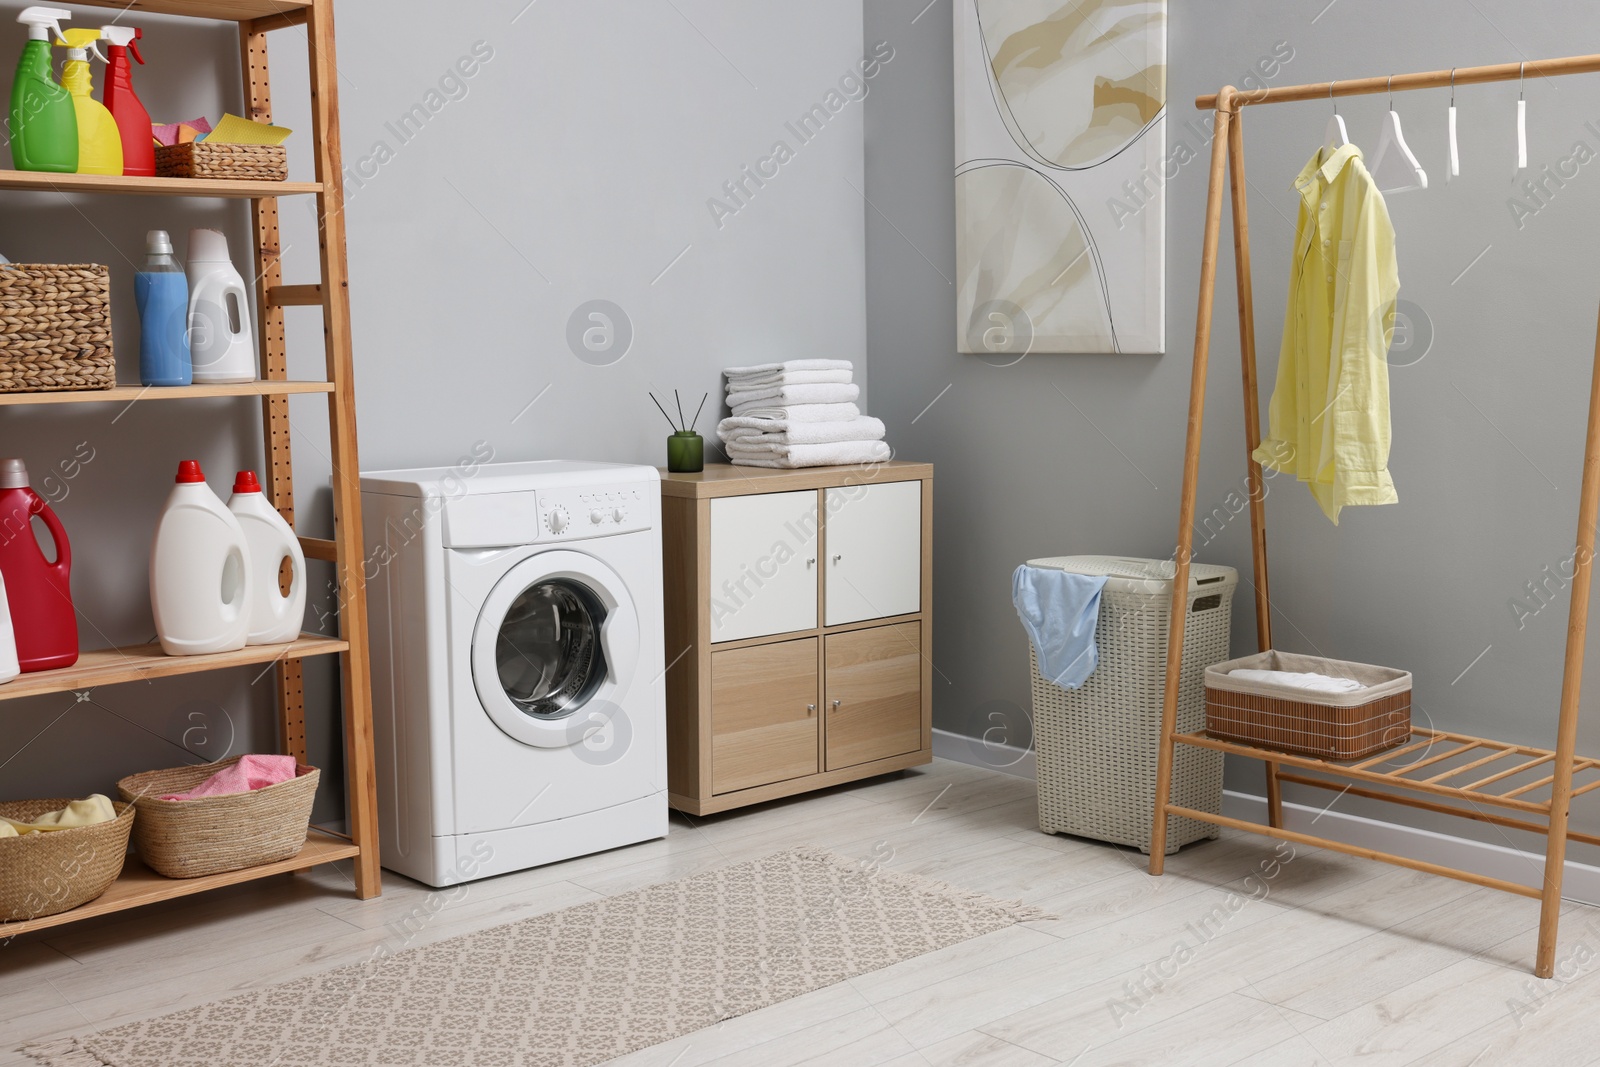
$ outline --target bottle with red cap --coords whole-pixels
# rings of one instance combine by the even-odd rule
[[[247,643],[253,606],[248,542],[239,521],[207,485],[197,460],[185,460],[180,464],[175,484],[159,521],[151,551],[150,588],[157,633],[163,650],[170,655],[193,655],[238,650]]]
[[[299,541],[292,528],[265,498],[253,469],[237,472],[233,493],[227,506],[240,522],[249,546],[253,606],[248,644],[275,644],[293,641],[301,632],[306,598],[306,564]],[[289,585],[287,593],[282,589],[285,576]],[[285,562],[290,573],[283,574]]]
[[[20,670],[25,673],[73,666],[78,657],[78,632],[70,588],[71,550],[65,529],[49,505],[30,487],[27,469],[22,459],[0,459],[0,573],[3,577]],[[43,522],[53,543],[53,560],[46,557],[30,525],[35,516]]]

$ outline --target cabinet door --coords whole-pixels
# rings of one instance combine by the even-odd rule
[[[710,581],[711,641],[718,642],[778,634],[815,628],[817,616],[817,494],[812,491],[717,498],[711,501]]]
[[[919,612],[921,607],[922,545],[921,482],[911,481],[864,486],[833,488],[826,491],[826,577],[825,617],[827,626]]]
[[[712,652],[712,792],[722,793],[818,773],[818,716],[817,637]]]
[[[922,742],[922,671],[920,623],[908,623],[827,635],[824,679],[826,764],[829,771],[920,749]]]

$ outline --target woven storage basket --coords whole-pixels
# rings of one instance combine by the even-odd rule
[[[296,779],[249,792],[178,801],[161,801],[160,796],[189,791],[221,769],[238,762],[243,756],[220,762],[138,773],[118,781],[121,798],[136,805],[139,815],[133,839],[138,855],[147,865],[166,877],[187,878],[241,869],[291,858],[304,846],[319,777],[318,769],[298,764]]]
[[[285,181],[287,177],[286,148],[282,145],[213,144],[207,141],[156,146],[156,173],[158,177],[233,180]]]
[[[110,315],[108,267],[94,264],[0,264],[0,392],[67,391],[111,388],[116,382]]]
[[[1048,833],[1062,832],[1150,850],[1171,599],[1171,562],[1103,556],[1073,556],[1031,560],[1029,565],[1110,577],[1102,593],[1095,635],[1099,664],[1080,689],[1063,689],[1041,676],[1030,644],[1040,829]],[[1232,596],[1238,580],[1233,568],[1195,563],[1190,569],[1190,587],[1177,720],[1179,731],[1198,731],[1204,725],[1203,667],[1228,656]],[[1175,752],[1171,802],[1201,811],[1221,812],[1223,754],[1184,745]],[[1192,819],[1169,819],[1168,852],[1199,839],[1218,837],[1218,827]]]
[[[1206,670],[1206,731],[1213,737],[1289,753],[1339,761],[1361,759],[1408,742],[1411,736],[1411,701],[1412,679],[1411,673],[1392,668],[1272,651],[1213,665]],[[1230,677],[1233,669],[1258,669],[1316,673],[1357,680],[1365,687],[1352,693],[1323,693],[1287,686]]]
[[[118,878],[126,858],[130,831],[136,816],[132,805],[113,802],[119,816],[115,820],[87,826],[0,838],[0,922],[37,918],[62,913],[97,898]],[[0,802],[0,815],[27,822],[71,803],[70,798]]]

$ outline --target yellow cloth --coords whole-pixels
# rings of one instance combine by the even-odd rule
[[[1269,435],[1253,454],[1258,462],[1306,481],[1323,511],[1336,525],[1342,506],[1395,503],[1398,499],[1387,465],[1391,446],[1387,351],[1392,337],[1399,284],[1394,232],[1384,201],[1354,144],[1332,150],[1320,149],[1293,183],[1301,195],[1285,325],[1276,383],[1269,407]]]
[[[13,837],[19,836],[17,830],[10,822],[0,819],[0,838]]]
[[[94,794],[84,799],[73,801],[64,808],[40,815],[31,822],[23,822],[0,817],[4,829],[0,829],[0,836],[12,836],[3,831],[9,829],[16,834],[51,831],[96,824],[116,819],[117,814],[111,801],[104,795]]]

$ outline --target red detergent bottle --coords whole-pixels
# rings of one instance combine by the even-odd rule
[[[142,38],[142,29],[115,25],[103,27],[103,38],[109,42],[103,103],[113,117],[119,129],[123,155],[123,173],[127,176],[155,176],[155,162],[152,121],[148,112],[134,91],[128,53],[131,49],[134,59],[143,65],[144,61],[135,41]]]
[[[31,489],[25,464],[19,458],[0,459],[0,574],[4,578],[20,668],[25,673],[68,667],[76,663],[79,654],[76,618],[70,591],[71,550],[64,527],[48,504]],[[47,559],[30,525],[34,515],[42,519],[54,543],[55,561]]]

